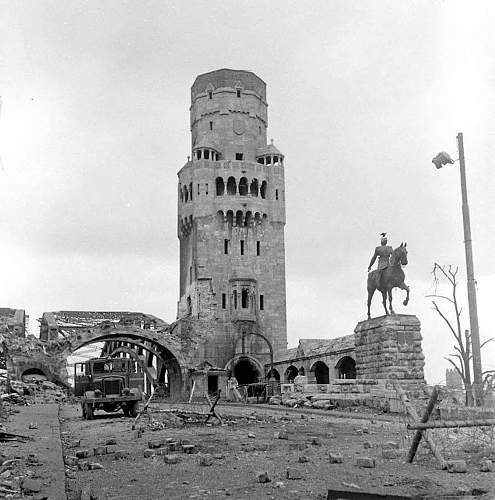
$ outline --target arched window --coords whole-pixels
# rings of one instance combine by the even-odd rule
[[[186,186],[184,186],[183,189],[183,194],[184,202],[187,202],[189,198],[188,197],[188,190]]]
[[[236,214],[236,225],[238,226],[242,226],[243,220],[243,212],[241,211],[237,211]]]
[[[204,152],[204,159],[208,160],[210,157],[210,151],[207,149],[205,149]]]
[[[264,164],[264,159],[265,158],[261,157],[257,159],[257,162],[260,164]]]
[[[193,194],[192,181],[189,185],[189,197],[192,202],[193,199]]]
[[[354,359],[348,356],[344,356],[337,362],[336,367],[336,373],[339,379],[356,379],[356,364]]]
[[[234,177],[229,177],[227,183],[227,194],[231,195],[235,195],[237,192],[237,187],[236,182]]]
[[[230,226],[234,225],[233,224],[233,219],[234,217],[233,212],[232,210],[228,210],[226,215],[227,217],[227,221]]]
[[[192,314],[192,303],[191,298],[189,295],[187,298],[187,314],[190,315]]]
[[[242,196],[246,196],[248,193],[248,182],[246,177],[242,177],[239,182],[239,194]]]
[[[196,152],[197,158],[199,160],[200,160],[202,156],[202,152],[199,148]]]
[[[310,370],[315,373],[314,374],[316,381],[317,384],[328,384],[329,382],[329,369],[327,365],[323,362],[321,361],[317,361]]]
[[[295,378],[298,374],[298,370],[295,366],[291,365],[290,365],[285,372],[285,380],[288,382],[293,383],[293,382]]]
[[[216,180],[216,194],[217,196],[221,196],[224,195],[225,190],[225,186],[223,178],[219,177],[217,177]]]
[[[246,212],[244,223],[245,226],[249,226],[252,222],[253,217],[252,216],[252,212],[248,211],[249,212]]]
[[[243,289],[241,293],[241,307],[245,309],[249,307],[249,294],[247,289]]]
[[[234,290],[233,293],[233,297],[234,309],[237,309],[237,290]]]
[[[251,196],[253,196],[257,197],[258,195],[258,181],[257,179],[253,179],[250,186],[250,192]]]
[[[265,182],[264,180],[261,185],[260,192],[261,197],[264,199],[266,198],[267,184],[266,180]]]
[[[256,223],[261,223],[261,216],[259,212],[256,212],[254,218]]]

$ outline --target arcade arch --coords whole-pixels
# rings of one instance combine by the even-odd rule
[[[348,356],[343,356],[345,357],[340,358],[335,367],[337,377],[340,379],[356,379],[356,365],[355,361],[352,357]]]

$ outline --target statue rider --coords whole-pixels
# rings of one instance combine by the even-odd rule
[[[368,268],[368,274],[376,259],[378,258],[378,264],[376,276],[376,288],[378,289],[380,285],[380,282],[383,271],[389,266],[390,261],[390,257],[393,251],[392,247],[387,245],[388,241],[386,237],[386,233],[381,233],[381,245],[375,248],[375,251]]]

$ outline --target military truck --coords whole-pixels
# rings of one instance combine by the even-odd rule
[[[75,395],[82,397],[81,402],[83,417],[88,420],[93,419],[95,410],[103,410],[107,412],[115,412],[122,409],[126,417],[137,417],[139,401],[141,401],[144,383],[144,374],[140,363],[130,358],[93,358],[85,362],[75,363],[74,372]]]

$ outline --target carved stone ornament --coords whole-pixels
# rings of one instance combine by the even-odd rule
[[[234,118],[233,123],[233,129],[234,133],[238,135],[242,135],[245,131],[245,124],[242,120],[238,118]]]

